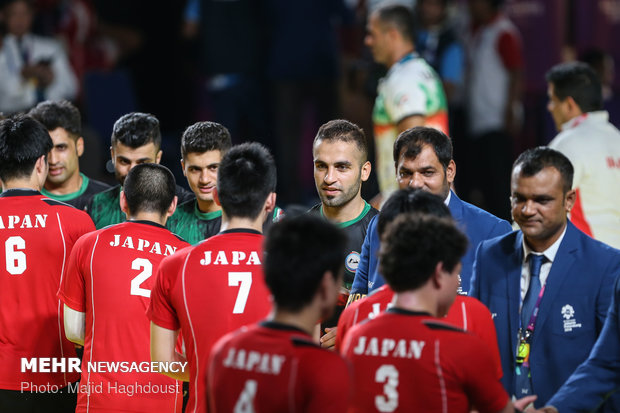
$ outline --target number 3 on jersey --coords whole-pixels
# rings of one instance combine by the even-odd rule
[[[252,281],[252,272],[228,272],[228,286],[239,286],[239,290],[237,296],[233,310],[233,314],[242,314],[245,308],[249,294]]]
[[[388,365],[386,364],[379,367],[375,375],[375,381],[378,383],[385,383],[383,387],[383,394],[375,396],[375,405],[378,411],[383,412],[394,412],[398,406],[398,393],[397,388],[399,380],[399,371],[392,365]]]

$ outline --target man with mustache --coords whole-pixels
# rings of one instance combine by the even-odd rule
[[[332,120],[320,127],[313,144],[314,176],[317,192],[322,202],[312,208],[310,212],[315,212],[335,223],[347,233],[349,239],[347,249],[348,254],[345,259],[345,271],[342,295],[333,318],[323,321],[322,326],[326,334],[320,339],[323,346],[332,347],[335,342],[337,321],[347,301],[359,261],[361,248],[369,222],[378,212],[361,197],[361,184],[369,178],[371,166],[367,156],[367,143],[363,130],[356,125],[346,120]]]

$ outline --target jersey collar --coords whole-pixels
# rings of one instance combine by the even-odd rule
[[[297,332],[302,333],[306,336],[310,335],[305,331],[297,327],[291,325],[273,321],[267,320],[264,321],[260,322],[259,325],[266,328],[285,331]]]
[[[401,308],[396,307],[392,307],[388,309],[387,308],[386,313],[398,314],[402,315],[417,316],[432,316],[430,313],[421,311],[412,311]]]
[[[42,194],[38,191],[34,190],[25,188],[12,188],[14,189],[9,189],[0,194],[0,197],[27,196],[41,195]]]

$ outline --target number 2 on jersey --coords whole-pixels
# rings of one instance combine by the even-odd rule
[[[132,263],[132,270],[142,270],[138,275],[131,280],[131,285],[130,294],[150,298],[151,292],[149,289],[143,288],[140,285],[152,276],[153,268],[152,263],[148,259],[142,258],[136,258]]]
[[[375,381],[378,383],[385,383],[383,387],[383,394],[375,396],[375,407],[381,412],[393,412],[398,406],[398,393],[397,388],[399,380],[399,371],[392,365],[388,365],[387,364],[379,367],[375,375]]]
[[[7,272],[13,275],[18,275],[23,274],[27,267],[25,250],[26,246],[23,238],[19,236],[10,236],[5,242],[5,258],[6,260],[5,265]]]
[[[237,296],[233,310],[233,314],[242,314],[245,308],[249,294],[252,281],[252,272],[228,272],[228,286],[239,286],[239,290]]]

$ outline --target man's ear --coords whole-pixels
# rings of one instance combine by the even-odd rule
[[[438,262],[435,267],[434,271],[431,277],[432,282],[435,289],[441,289],[441,288],[443,284],[443,279],[442,279],[444,271],[443,264],[442,262]]]
[[[120,200],[119,202],[121,210],[128,216],[129,216],[129,210],[127,202],[126,196],[123,190],[121,190],[120,196]]]
[[[185,164],[184,159],[181,159],[180,161],[182,169],[183,174],[186,178],[187,176],[187,174],[185,170]]]
[[[273,192],[268,195],[268,196],[265,202],[264,207],[267,213],[269,213],[273,212],[276,206],[276,194],[277,193]]]
[[[156,155],[156,162],[154,162],[158,164],[160,163],[163,152],[162,150],[159,150],[157,154]]]
[[[178,201],[178,197],[176,196],[174,196],[173,200],[167,211],[166,216],[169,217],[173,215],[176,209]]]
[[[363,182],[367,181],[370,175],[372,167],[370,161],[366,161],[362,166],[361,171],[361,181]]]
[[[76,152],[78,157],[80,157],[83,155],[84,151],[84,141],[83,137],[78,137],[76,141]]]
[[[572,190],[568,191],[565,196],[565,209],[567,213],[569,213],[573,207],[576,201],[576,192],[573,188]]]

